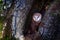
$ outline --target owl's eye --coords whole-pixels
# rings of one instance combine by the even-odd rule
[[[33,16],[33,20],[37,22],[40,22],[42,17],[43,16],[39,13],[35,13]]]

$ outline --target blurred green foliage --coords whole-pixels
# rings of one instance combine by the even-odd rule
[[[2,23],[3,22],[5,17],[4,16],[0,16],[0,23]]]
[[[0,0],[1,3],[3,1],[1,0]]]
[[[0,14],[2,12],[3,8],[3,4],[2,0],[0,0]]]
[[[0,15],[0,39],[2,35],[3,23],[4,17],[1,17]]]
[[[3,26],[1,22],[0,25],[0,31],[2,31]]]

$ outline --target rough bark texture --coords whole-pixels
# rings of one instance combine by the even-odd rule
[[[15,25],[16,29],[13,31],[16,31],[16,33],[15,37],[19,39],[20,40],[22,40],[21,36],[23,36],[23,32],[22,34],[23,30],[23,27],[25,23],[26,17],[31,7],[31,5],[33,1],[34,0],[16,0],[15,3],[14,12],[13,10],[13,15],[16,14],[18,14],[14,16],[16,16],[16,27]]]
[[[56,0],[53,2],[53,4],[51,4],[51,6],[45,14],[42,20],[42,23],[43,25],[40,25],[39,31],[40,31],[41,34],[43,38],[43,40],[60,40],[60,36],[58,37],[59,34],[60,33],[60,31],[57,31],[60,30],[58,29],[59,28],[59,22],[58,21],[60,20],[58,17],[60,17],[60,1],[59,0]],[[58,30],[57,29],[58,29]]]
[[[9,31],[11,28],[10,29],[7,28],[12,27],[12,33],[13,33],[13,31],[16,31],[15,36],[17,38],[20,40],[21,39],[22,40],[20,37],[21,35],[23,35],[22,31],[24,30],[22,28],[23,28],[25,22],[26,17],[31,7],[31,4],[32,4],[33,0],[15,0],[14,3],[12,4],[12,7],[8,9],[6,13],[6,21],[8,21],[8,22],[7,22],[8,24],[7,24],[8,26],[6,26],[4,31],[5,33],[4,35],[6,35],[7,33],[6,33],[7,31],[6,30],[8,30]],[[12,19],[14,16],[16,17],[16,26],[15,27],[17,28],[14,30],[12,25],[14,24],[10,25],[11,23],[9,23],[9,20],[10,20],[12,14]],[[10,34],[9,34],[10,32],[8,33],[9,35],[8,36],[10,36]],[[13,22],[14,20],[11,21]],[[15,15],[16,13],[17,15]],[[9,25],[10,25],[10,26]]]

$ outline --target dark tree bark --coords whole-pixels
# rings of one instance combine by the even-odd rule
[[[60,14],[60,1],[59,0],[55,0],[53,3],[52,5],[51,3],[51,6],[45,14],[42,20],[42,26],[41,24],[39,30],[42,36],[43,40],[60,40],[60,36],[58,36],[60,32],[58,28],[60,27],[59,25],[58,27],[60,20],[59,22],[60,18],[59,20]],[[57,29],[58,29],[58,30],[57,31]]]
[[[16,38],[18,38],[19,40],[23,40],[20,38],[21,35],[23,35],[22,31],[23,31],[23,27],[25,22],[26,17],[31,7],[33,0],[14,0],[14,2],[12,4],[11,7],[6,10],[6,15],[5,16],[6,16],[6,20],[5,20],[7,24],[7,26],[5,27],[4,34],[5,35],[4,37],[7,35],[8,35],[9,37],[12,37],[10,35],[12,35],[13,31],[16,31],[15,35],[14,35]],[[17,28],[15,30],[11,28],[13,28],[12,24],[13,25],[12,22],[14,21],[12,20],[14,16],[16,16],[16,20],[15,21],[16,21],[16,26],[15,27]],[[14,15],[16,11],[17,16],[16,15]],[[12,21],[11,20],[12,20]]]

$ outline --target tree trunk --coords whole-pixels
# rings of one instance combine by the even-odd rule
[[[51,4],[50,8],[48,10],[45,14],[41,22],[42,22],[42,25],[40,25],[39,30],[43,38],[43,40],[60,40],[60,35],[59,38],[56,38],[57,33],[56,35],[57,31],[58,26],[59,28],[58,24],[60,23],[56,22],[60,19],[57,19],[59,14],[60,17],[60,1],[58,0],[54,0],[53,4]],[[59,32],[60,32],[60,31],[59,30]]]

